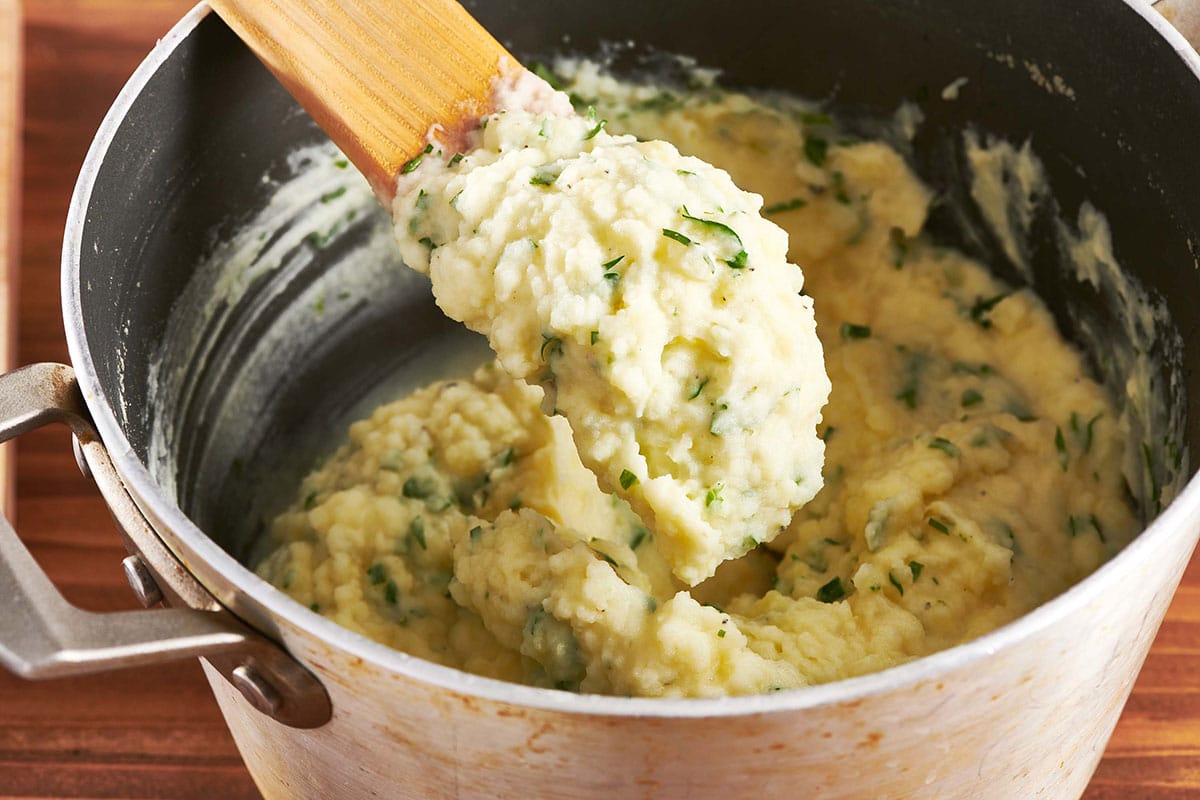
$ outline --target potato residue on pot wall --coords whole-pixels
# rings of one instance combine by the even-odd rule
[[[773,543],[723,565],[711,580],[685,592],[671,577],[648,531],[623,502],[603,494],[574,451],[565,422],[539,413],[540,393],[485,365],[470,378],[440,382],[383,407],[351,428],[350,441],[308,477],[269,533],[277,549],[259,564],[258,572],[298,601],[364,635],[431,660],[497,678],[586,692],[697,696],[764,692],[824,682],[886,668],[978,636],[1021,615],[1080,580],[1128,542],[1138,527],[1121,470],[1127,445],[1115,409],[1034,295],[998,283],[983,266],[921,234],[931,196],[898,154],[880,142],[844,142],[833,120],[802,102],[763,102],[707,88],[685,93],[619,83],[582,64],[570,66],[573,95],[596,108],[611,130],[664,139],[730,172],[737,185],[763,195],[763,212],[790,232],[790,259],[804,267],[833,388],[820,430],[826,446],[825,486]]]

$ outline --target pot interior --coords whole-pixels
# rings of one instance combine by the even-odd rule
[[[66,270],[82,299],[82,319],[67,321],[94,364],[101,402],[111,407],[133,451],[192,520],[236,558],[249,559],[262,522],[291,499],[292,487],[371,402],[485,353],[478,338],[443,317],[433,303],[426,279],[403,268],[391,247],[387,215],[362,193],[324,228],[303,229],[312,220],[299,211],[235,253],[228,246],[270,207],[280,184],[301,168],[296,152],[322,145],[326,138],[216,16],[208,15],[173,50],[127,109],[95,177],[76,271]],[[943,194],[927,228],[936,239],[983,260],[1014,285],[1029,282],[1049,304],[1066,336],[1087,352],[1093,370],[1113,389],[1125,386],[1122,368],[1095,332],[1121,329],[1120,308],[1066,269],[1054,221],[1074,220],[1086,199],[1108,217],[1116,259],[1169,315],[1154,319],[1154,400],[1165,413],[1156,430],[1180,453],[1200,447],[1200,312],[1186,300],[1200,291],[1200,154],[1189,135],[1200,128],[1200,79],[1145,19],[1122,0],[1088,0],[936,3],[920,0],[773,3],[769,0],[581,4],[560,0],[489,0],[465,5],[525,63],[557,53],[606,54],[616,72],[647,71],[666,53],[686,53],[720,72],[723,86],[786,91],[819,101],[866,131],[910,100],[924,115],[910,149],[917,172]],[[971,202],[962,133],[970,128],[1019,145],[1029,139],[1044,165],[1055,201],[1040,205],[1028,241],[1032,272],[1023,274]],[[1165,486],[1193,469],[1157,456],[1153,480]],[[976,88],[947,103],[940,92],[959,77]],[[240,257],[248,260],[233,292],[225,267]],[[270,249],[273,267],[255,272]]]

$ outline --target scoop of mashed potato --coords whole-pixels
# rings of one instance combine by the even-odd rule
[[[886,668],[971,639],[1016,618],[1071,586],[1124,546],[1138,529],[1120,466],[1127,443],[1115,410],[1037,297],[1001,284],[980,264],[922,235],[930,194],[895,151],[879,142],[844,142],[829,118],[800,103],[705,91],[692,94],[616,82],[587,65],[576,65],[572,89],[611,121],[608,127],[675,141],[683,151],[714,162],[766,198],[765,212],[791,232],[791,256],[805,266],[832,389],[819,431],[825,443],[824,486],[774,540],[720,566],[713,577],[688,589],[653,544],[662,536],[582,465],[566,419],[541,414],[542,391],[487,365],[469,379],[436,383],[353,424],[349,442],[304,481],[293,504],[271,527],[275,550],[257,569],[291,596],[358,632],[420,656],[492,677],[563,689],[644,696],[710,696],[774,691],[844,678]],[[534,172],[515,170],[504,185],[517,190]],[[703,240],[705,227],[679,230]]]
[[[454,157],[427,155],[402,180],[395,206],[397,235],[407,264],[429,273],[438,304],[449,316],[486,335],[505,370],[545,389],[545,411],[567,417],[582,462],[598,476],[602,489],[625,498],[657,538],[657,544],[680,580],[692,585],[710,576],[723,560],[741,555],[781,532],[795,511],[820,490],[823,446],[815,431],[830,389],[801,270],[787,261],[787,234],[760,215],[761,197],[739,190],[726,173],[663,142],[607,134],[602,118],[530,113],[514,109],[485,117],[472,149]]]

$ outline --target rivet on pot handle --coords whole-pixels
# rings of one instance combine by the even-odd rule
[[[99,672],[125,667],[149,665],[182,658],[206,657],[254,706],[285,725],[300,728],[317,728],[331,717],[330,699],[318,680],[279,646],[244,624],[215,601],[178,563],[150,527],[125,490],[91,424],[71,367],[59,364],[35,364],[0,376],[0,442],[49,423],[62,423],[72,428],[96,481],[130,545],[147,562],[165,595],[186,607],[107,613],[88,612],[69,604],[37,564],[6,519],[0,516],[0,594],[10,605],[0,617],[0,664],[23,678],[38,679]]]

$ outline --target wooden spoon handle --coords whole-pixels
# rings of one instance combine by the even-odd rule
[[[454,0],[210,0],[210,4],[230,27],[250,47],[366,177],[388,209],[395,192],[395,181],[403,165],[424,148],[430,127],[437,122],[452,129],[458,121],[487,113],[493,79],[501,74],[503,64],[517,65],[505,49]]]

